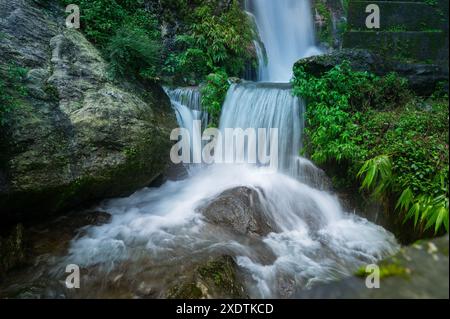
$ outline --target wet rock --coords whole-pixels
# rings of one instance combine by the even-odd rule
[[[232,230],[232,231],[242,235],[259,236],[265,236],[274,231],[274,228],[265,214],[260,201],[260,196],[256,190],[245,187],[238,187],[224,192],[214,199],[200,207],[199,210],[209,223]]]
[[[3,237],[0,236],[0,279],[5,275],[7,271],[24,263],[25,259],[24,229],[22,225],[19,224],[13,227],[9,233]]]
[[[177,124],[168,98],[159,85],[126,82],[114,82],[109,78],[106,63],[97,49],[79,32],[64,28],[64,13],[57,1],[45,1],[46,10],[34,1],[0,0],[0,29],[2,33],[0,44],[0,67],[15,64],[28,69],[27,81],[24,85],[28,94],[8,115],[0,137],[0,215],[3,223],[41,218],[45,214],[60,212],[86,202],[103,198],[129,195],[137,189],[147,186],[163,172],[169,161],[170,133]]]
[[[99,226],[108,223],[111,219],[111,215],[105,212],[97,211],[86,211],[82,212],[75,212],[61,216],[55,220],[37,225],[26,230],[29,244],[29,253],[30,257],[50,254],[55,256],[59,255],[62,256],[66,253],[72,239],[76,236],[82,236],[84,233],[84,227],[89,226]]]
[[[431,95],[437,89],[439,82],[448,81],[448,71],[437,65],[430,64],[408,63],[396,61],[364,49],[343,49],[326,54],[307,58],[298,61],[295,66],[302,66],[306,72],[315,76],[320,76],[331,69],[335,66],[340,64],[344,61],[349,61],[351,66],[354,71],[367,71],[382,76],[394,71],[408,80],[410,89],[419,95]]]
[[[232,257],[228,256],[222,256],[213,258],[196,266],[192,273],[188,274],[184,273],[181,281],[167,290],[166,297],[173,299],[219,299],[224,298],[239,299],[248,298],[245,289],[238,277],[236,264]]]
[[[318,286],[309,291],[305,291],[297,292],[296,297],[301,298],[350,298],[376,299],[387,298],[391,299],[420,298],[436,298],[449,299],[449,258],[448,254],[449,248],[449,235],[446,236],[429,240],[423,240],[409,246],[402,248],[397,254],[378,263],[380,271],[380,287],[377,289],[368,289],[365,283],[366,277],[364,264],[359,270],[355,271],[355,276],[339,281],[321,285]]]

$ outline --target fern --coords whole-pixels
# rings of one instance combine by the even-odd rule
[[[364,176],[361,187],[361,190],[367,190],[372,192],[372,194],[375,198],[382,199],[385,195],[390,187],[393,178],[392,173],[392,163],[388,155],[381,155],[376,157],[365,162],[360,170],[357,175],[360,179]]]
[[[434,231],[436,235],[439,232],[443,226],[447,233],[449,230],[449,201],[446,196],[442,195],[434,197],[429,195],[419,195],[415,199],[410,189],[408,188],[403,193],[397,203],[396,209],[398,209],[402,212],[406,212],[404,219],[404,223],[409,220],[413,219],[415,228],[419,224],[423,225],[425,231],[434,226]]]

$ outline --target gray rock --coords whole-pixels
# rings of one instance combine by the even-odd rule
[[[170,131],[178,125],[167,97],[159,85],[122,82],[118,84],[109,78],[106,63],[97,49],[78,31],[66,29],[63,25],[65,15],[56,1],[49,1],[46,8],[39,7],[34,1],[0,0],[0,29],[3,39],[0,43],[0,67],[13,63],[29,69],[25,86],[28,93],[10,113],[0,136],[0,211],[3,221],[8,219],[17,220],[60,211],[91,200],[130,194],[137,189],[148,185],[162,173],[169,161]]]
[[[429,64],[419,64],[400,62],[385,58],[368,50],[358,49],[343,49],[319,56],[315,56],[299,60],[295,66],[303,66],[306,72],[316,76],[319,76],[346,60],[350,62],[352,69],[356,71],[367,71],[382,76],[394,71],[408,80],[410,89],[419,95],[430,95],[435,91],[439,82],[448,81],[448,71],[437,65]]]
[[[449,238],[447,234],[446,236],[429,240],[422,240],[410,246],[403,247],[397,254],[378,263],[381,275],[379,289],[368,289],[365,284],[367,274],[363,274],[364,266],[353,276],[339,281],[319,285],[309,290],[298,291],[295,297],[305,299],[329,299],[333,298],[352,299],[449,299]]]
[[[265,236],[274,231],[274,228],[265,214],[261,204],[259,195],[256,190],[245,187],[238,187],[224,192],[214,199],[203,205],[198,209],[209,223],[229,229],[241,235],[260,236]]]

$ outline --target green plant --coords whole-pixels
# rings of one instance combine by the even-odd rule
[[[82,30],[90,41],[101,47],[106,45],[110,37],[121,25],[127,13],[122,6],[118,4],[118,1],[114,0],[64,0],[62,1],[65,5],[72,4],[77,4],[80,8],[80,18]]]
[[[448,101],[441,89],[427,101],[414,96],[408,91],[406,81],[393,74],[379,77],[369,73],[352,71],[348,63],[344,63],[318,77],[308,74],[300,64],[295,67],[294,94],[301,96],[307,100],[307,121],[305,151],[314,161],[330,170],[330,166],[337,166],[340,173],[332,177],[334,181],[340,187],[353,188],[361,183],[360,192],[368,191],[378,200],[383,202],[388,209],[397,211],[405,221],[413,219],[419,232],[423,233],[433,226],[435,232],[448,231],[448,142]]]
[[[308,136],[307,148],[313,160],[321,164],[331,160],[343,161],[347,160],[356,161],[361,161],[365,159],[367,151],[359,146],[364,138],[357,134],[362,120],[362,112],[372,109],[388,109],[393,107],[409,97],[406,82],[393,73],[383,77],[378,77],[367,72],[356,72],[352,71],[350,63],[346,61],[323,74],[320,78],[307,73],[302,66],[295,66],[294,89],[294,94],[305,98],[308,104],[307,113],[307,125],[306,132]]]
[[[322,24],[319,29],[318,32],[318,38],[319,38],[321,42],[327,43],[332,46],[332,42],[333,24],[332,19],[331,12],[325,3],[321,0],[316,0],[314,6],[318,13],[322,19]]]
[[[184,33],[177,34],[175,38],[175,50],[169,54],[165,64],[165,72],[171,75],[182,75],[184,82],[194,82],[198,83],[204,80],[207,75],[214,72],[218,69],[223,69],[229,76],[240,76],[244,71],[247,64],[252,63],[256,66],[256,55],[253,49],[253,41],[254,37],[250,20],[240,7],[239,1],[234,0],[223,10],[217,10],[217,1],[211,1],[205,2],[195,8],[185,19],[189,26]]]
[[[382,198],[386,193],[388,191],[393,178],[392,173],[392,164],[390,158],[386,155],[380,155],[369,160],[364,163],[357,175],[360,178],[364,176],[363,183],[362,181],[361,189],[366,189],[372,191],[373,195],[377,198]]]
[[[207,76],[206,83],[202,86],[201,90],[202,98],[202,106],[205,111],[209,114],[211,121],[211,126],[218,126],[222,107],[228,90],[230,86],[227,74],[223,71],[218,71],[218,72],[211,74]]]
[[[114,76],[118,76],[122,77],[127,76],[149,80],[156,80],[158,77],[158,68],[160,64],[160,55],[161,47],[159,42],[148,34],[144,29],[137,26],[126,25],[119,29],[115,35],[110,40],[106,49],[109,58],[111,70]]]

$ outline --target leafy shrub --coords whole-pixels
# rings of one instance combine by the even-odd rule
[[[382,78],[366,72],[353,72],[347,62],[334,68],[319,78],[309,75],[299,66],[295,68],[294,93],[305,98],[307,102],[306,152],[320,165],[338,163],[340,168],[347,172],[337,181],[340,186],[352,187],[362,179],[362,191],[370,191],[374,196],[402,214],[405,220],[413,219],[422,232],[433,226],[436,232],[448,229],[448,141],[448,103],[447,99],[422,101],[407,91],[405,81],[393,73]]]
[[[105,46],[112,34],[114,34],[120,27],[127,14],[126,10],[115,0],[63,0],[64,5],[75,4],[80,7],[80,13],[81,29],[89,40],[95,44],[101,47]]]
[[[157,79],[159,73],[158,69],[161,63],[160,58],[161,45],[158,41],[150,36],[144,29],[137,26],[126,25],[118,30],[116,34],[111,39],[108,44],[106,51],[109,59],[112,72],[114,76],[129,76],[142,79],[153,80]]]
[[[220,69],[224,70],[229,76],[239,76],[243,73],[248,62],[256,63],[256,56],[252,49],[253,36],[251,24],[248,17],[241,9],[237,0],[233,0],[228,8],[221,11],[217,9],[217,1],[208,1],[195,8],[191,14],[184,18],[188,24],[187,32],[176,35],[175,44],[176,50],[170,54],[166,62],[165,71],[171,74],[182,74],[194,82],[201,82],[209,73],[213,73]]]
[[[227,74],[223,71],[219,71],[216,73],[214,73],[207,76],[206,83],[202,87],[201,91],[202,97],[202,106],[204,110],[208,113],[211,119],[211,125],[218,127],[222,106],[225,100],[227,92],[230,86]]]

